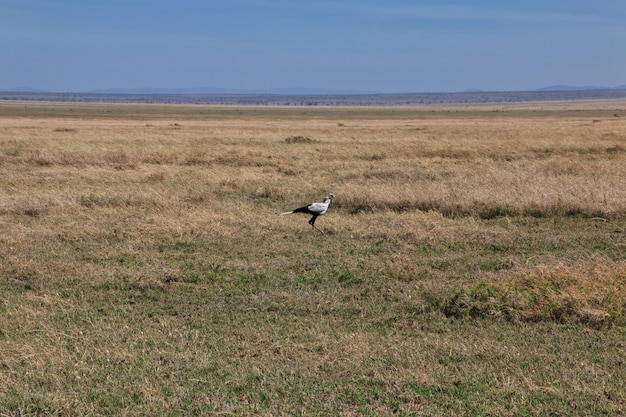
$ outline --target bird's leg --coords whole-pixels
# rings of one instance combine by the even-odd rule
[[[312,230],[314,231],[316,230],[322,234],[325,234],[325,232],[317,227],[313,224],[311,224],[312,226]]]
[[[315,226],[315,224],[314,224],[318,216],[319,215],[313,215],[313,216],[309,221],[308,223],[312,226],[313,231],[317,230],[318,231],[323,234],[325,233],[320,229]]]

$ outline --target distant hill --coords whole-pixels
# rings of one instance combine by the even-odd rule
[[[153,88],[149,87],[129,88],[116,88],[74,92],[50,92],[43,89],[25,86],[7,88],[0,88],[0,92],[11,93],[89,94],[120,95],[244,95],[338,95],[411,94],[432,94],[430,93],[411,92],[397,93],[381,93],[370,91],[358,90],[324,89],[297,87],[292,88],[250,89],[242,89],[207,87],[179,88]],[[552,85],[533,90],[524,90],[528,92],[569,92],[626,90],[626,83],[615,87],[597,86],[590,85],[584,86],[560,85]],[[499,91],[487,91],[479,89],[467,89],[462,92],[445,94],[474,93],[495,93]]]
[[[621,85],[616,87],[596,86],[582,86],[560,85],[553,85],[534,90],[539,92],[560,91],[587,91],[610,90],[621,90],[626,89],[626,85]]]
[[[77,93],[56,93],[0,92],[0,100],[21,100],[44,101],[77,102],[122,103],[201,104],[232,105],[265,105],[310,106],[324,105],[331,106],[394,106],[417,105],[473,104],[484,103],[516,103],[536,101],[558,101],[604,99],[626,99],[626,89],[604,89],[601,90],[489,92],[439,93],[357,94],[201,94],[127,94]]]

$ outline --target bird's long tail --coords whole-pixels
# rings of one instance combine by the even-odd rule
[[[296,213],[310,213],[309,210],[309,206],[302,206],[304,207],[300,207],[291,211],[286,212],[281,214],[282,215],[286,215]]]

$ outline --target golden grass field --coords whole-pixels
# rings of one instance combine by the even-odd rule
[[[605,100],[495,105],[400,107],[282,107],[0,102],[0,416],[51,415],[317,415],[626,416],[626,100]],[[329,192],[336,194],[328,213],[315,223],[327,233],[312,233],[306,215],[281,216],[277,214],[321,199]]]

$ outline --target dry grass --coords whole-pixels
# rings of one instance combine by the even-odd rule
[[[626,404],[623,358],[626,323],[626,102],[560,103],[503,107],[345,108],[297,108],[71,104],[0,102],[0,377],[0,414],[5,415],[498,415],[623,415]],[[276,215],[333,191],[336,197],[328,214],[317,221],[327,234],[312,234],[305,217]]]

